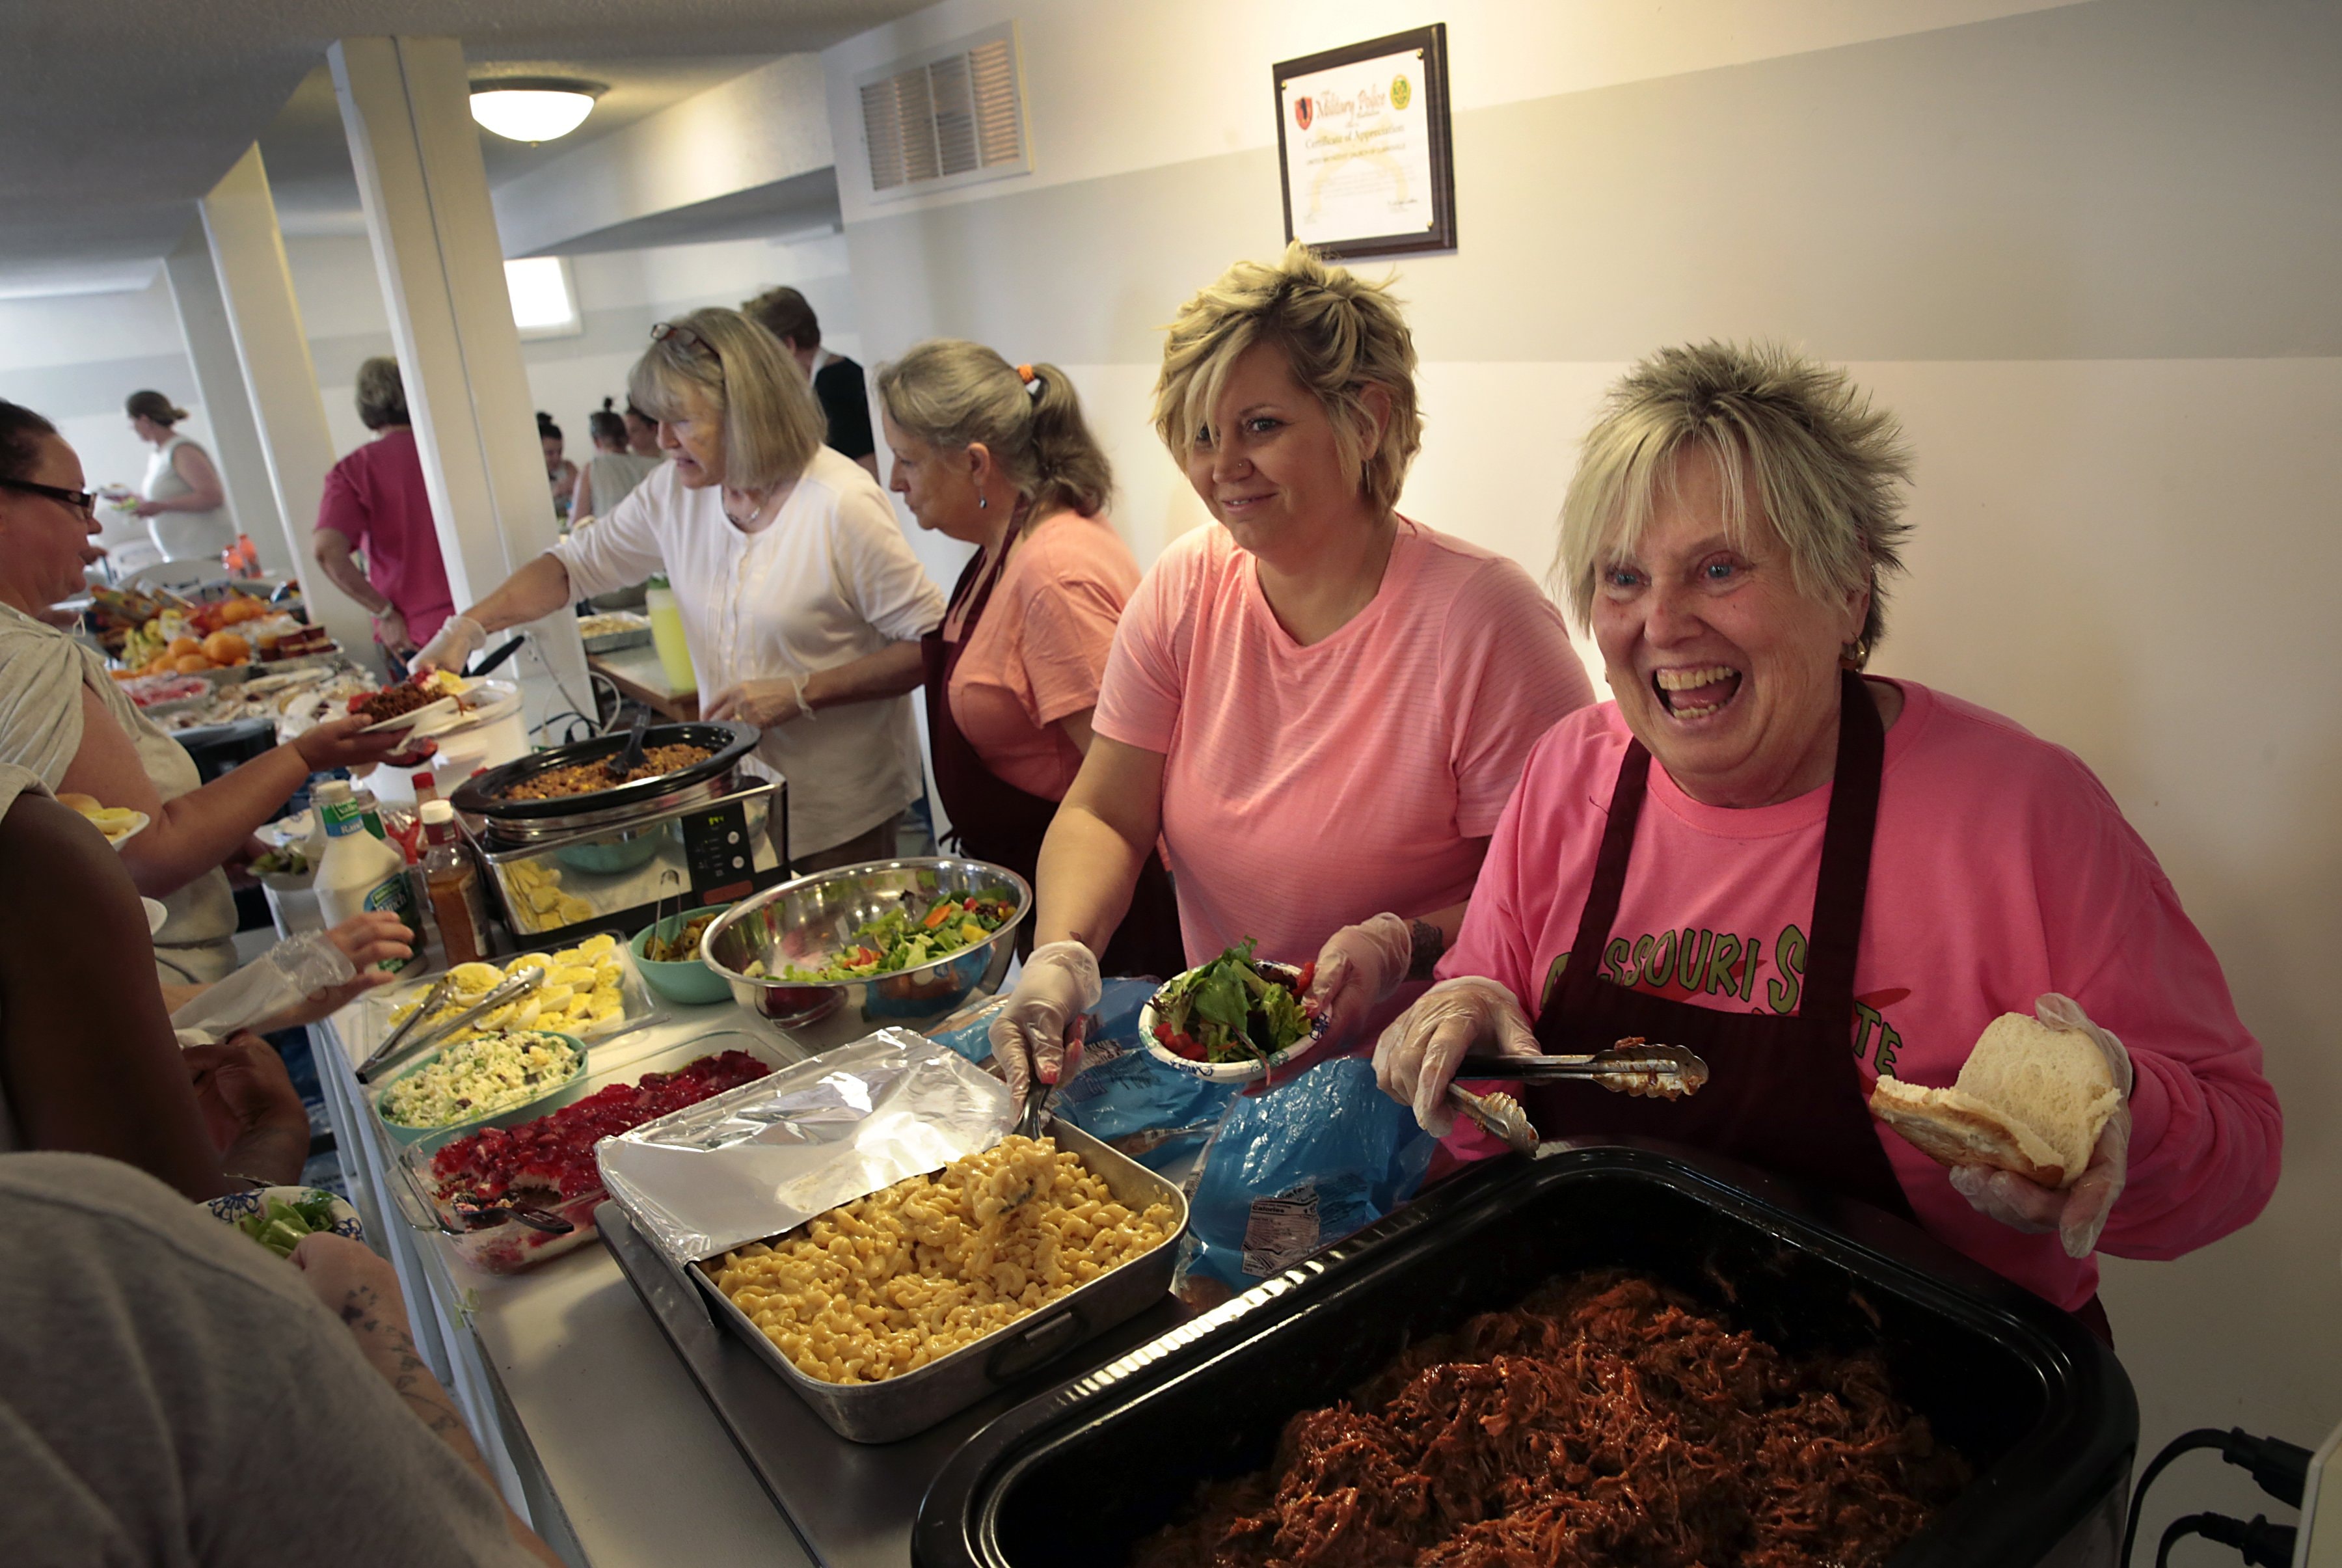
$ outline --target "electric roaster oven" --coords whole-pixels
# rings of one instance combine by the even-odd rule
[[[624,783],[610,780],[607,765],[629,744],[627,733],[606,734],[536,753],[473,777],[451,797],[482,864],[501,919],[518,949],[558,944],[599,930],[635,930],[655,919],[663,900],[668,911],[727,902],[786,879],[786,782],[750,775],[740,767],[761,734],[756,728],[728,721],[656,725],[645,731],[643,762]],[[768,818],[781,812],[781,831],[768,835]]]

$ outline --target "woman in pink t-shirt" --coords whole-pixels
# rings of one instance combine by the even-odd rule
[[[1388,293],[1293,246],[1276,266],[1241,263],[1185,306],[1170,329],[1156,402],[1157,431],[1218,523],[1177,538],[1141,581],[1117,631],[1093,719],[1094,740],[1039,856],[1036,949],[991,1036],[1017,1089],[1031,1060],[1054,1080],[1067,1025],[1098,996],[1098,951],[1120,923],[1140,864],[1159,838],[1176,880],[1186,962],[1196,964],[1250,937],[1263,958],[1316,966],[1309,998],[1336,1044],[1368,1029],[1410,978],[1423,980],[1455,931],[1503,805],[1537,735],[1592,698],[1556,610],[1515,563],[1398,516],[1396,502],[1421,434],[1411,335]]]
[[[1952,1245],[2105,1330],[2093,1251],[2169,1259],[2241,1227],[2265,1204],[2277,1176],[2281,1115],[2218,967],[2145,845],[2082,763],[2006,719],[1920,686],[1857,674],[1883,628],[1878,579],[1898,568],[1905,457],[1894,423],[1834,372],[1783,351],[1713,344],[1663,351],[1628,373],[1588,437],[1563,512],[1563,559],[1574,609],[1600,642],[1616,701],[1574,715],[1539,742],[1498,829],[1443,979],[1378,1040],[1377,1078],[1434,1131],[1448,1126],[1443,1093],[1473,1047],[1528,1055],[1598,1050],[1632,1034],[1687,1046],[1709,1060],[1708,1087],[1675,1104],[1564,1084],[1532,1092],[1531,1115],[1542,1135],[1633,1133],[1702,1147],[1913,1217]],[[1979,1164],[1946,1171],[1867,1113],[1867,1085],[1883,1072],[1917,1085],[1949,1085],[1984,1028],[2002,1012],[2036,1012],[2088,1035],[2126,1095],[2080,1178],[2062,1191]]]
[[[1043,838],[1092,743],[1091,720],[1115,628],[1140,572],[1104,514],[1114,486],[1110,463],[1090,432],[1070,377],[1054,365],[1012,367],[993,349],[961,339],[924,341],[876,373],[884,437],[892,453],[892,483],[921,527],[979,548],[955,586],[944,622],[924,638],[925,695],[936,780],[942,805],[965,852],[1035,878]],[[1150,853],[1141,869],[1130,910],[1101,960],[1115,973],[1169,975],[1181,969],[1176,908],[1160,856]],[[1018,932],[1029,952],[1032,924]]]

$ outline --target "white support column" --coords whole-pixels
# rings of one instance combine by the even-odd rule
[[[301,320],[265,168],[255,145],[200,205],[215,280],[245,381],[285,541],[293,548],[310,616],[345,648],[363,658],[374,648],[371,618],[315,568],[305,543],[317,514],[326,473],[336,457]]]
[[[206,237],[199,223],[192,226],[165,259],[165,272],[214,443],[213,454],[235,525],[255,542],[262,565],[270,571],[305,577],[305,557],[279,508],[233,331]]]
[[[476,131],[469,115],[467,76],[459,43],[452,38],[343,39],[328,52],[454,595],[459,608],[475,603],[558,538]],[[575,618],[565,608],[531,626],[531,649],[558,689],[558,707],[593,710]]]

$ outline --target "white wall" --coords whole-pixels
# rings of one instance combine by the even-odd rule
[[[536,407],[552,415],[564,432],[566,456],[578,462],[592,449],[586,417],[607,397],[625,406],[626,372],[646,346],[649,326],[666,317],[710,305],[734,307],[772,285],[798,286],[821,317],[825,346],[859,358],[862,342],[842,235],[826,234],[780,240],[741,240],[580,256],[569,263],[584,330],[576,337],[524,339],[523,351]],[[354,410],[355,367],[365,357],[394,352],[368,242],[361,236],[287,237],[286,250],[337,448],[347,452],[367,437]]]
[[[1781,337],[1843,364],[1903,417],[1918,454],[1917,542],[1877,665],[2007,712],[2086,758],[2147,838],[2222,960],[2288,1114],[2284,1184],[2254,1227],[2176,1264],[2107,1261],[2104,1291],[2153,1449],[2183,1426],[2240,1424],[2311,1444],[2342,1418],[2342,1362],[2325,1352],[2342,1302],[2338,1036],[2323,979],[2341,939],[2342,819],[2331,808],[2342,756],[2342,626],[2327,588],[2342,561],[2342,320],[2329,266],[2342,242],[2342,16],[2309,4],[2107,0],[2092,5],[1616,4],[1610,0],[1491,0],[1449,5],[1461,248],[1396,266],[1416,333],[1428,428],[1406,509],[1546,569],[1574,441],[1624,364],[1662,343],[1714,335]],[[1081,0],[947,0],[825,55],[851,265],[873,360],[931,335],[967,336],[1072,373],[1119,469],[1116,522],[1144,559],[1204,515],[1146,426],[1162,323],[1228,261],[1281,246],[1269,85],[1272,62],[1422,22],[1422,8],[1378,0],[1103,8]],[[1036,172],[912,202],[869,200],[851,84],[865,70],[1009,17],[1018,22]],[[2149,1523],[2197,1507],[2271,1513],[2243,1482],[2205,1464],[2161,1483]],[[957,567],[954,546],[918,537],[939,580]]]

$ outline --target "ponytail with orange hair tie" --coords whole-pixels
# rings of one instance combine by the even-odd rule
[[[1032,365],[1028,364],[1016,365],[1016,371],[1029,396],[1037,396],[1039,390],[1039,378]]]

